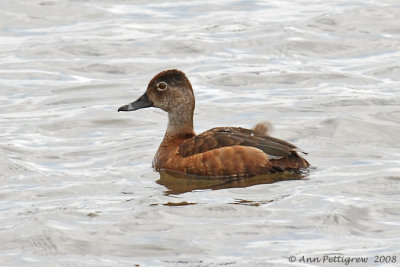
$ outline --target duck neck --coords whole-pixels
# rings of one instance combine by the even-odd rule
[[[173,111],[169,111],[168,114],[169,119],[168,124],[167,130],[153,161],[153,166],[156,170],[160,170],[163,166],[166,161],[175,153],[176,153],[179,146],[185,139],[195,136],[193,129],[193,114],[194,108],[190,108],[192,109]]]
[[[169,137],[178,138],[176,137],[181,137],[190,136],[194,134],[193,127],[193,110],[191,109],[189,110],[176,110],[168,112],[168,116],[169,118],[167,130],[165,136],[165,138]]]

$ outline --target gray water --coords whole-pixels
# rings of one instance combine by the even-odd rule
[[[1,0],[0,16],[0,266],[400,266],[400,5],[398,1],[184,1],[27,0],[23,1]],[[160,70],[178,68],[186,73],[193,85],[196,98],[195,127],[197,133],[218,126],[252,127],[261,120],[273,124],[272,135],[291,142],[308,152],[307,158],[314,167],[305,179],[267,184],[257,180],[252,184],[208,185],[166,180],[151,169],[151,162],[165,131],[168,116],[160,110],[148,109],[127,113],[117,113],[117,108],[134,100],[143,93],[150,79]],[[304,262],[306,258],[322,259],[323,255],[348,257],[367,257],[368,263],[320,262]],[[376,262],[374,256],[390,256],[390,263]],[[294,263],[289,262],[290,255],[297,257]]]

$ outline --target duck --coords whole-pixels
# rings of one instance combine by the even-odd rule
[[[199,134],[194,133],[193,120],[195,105],[195,99],[191,83],[183,71],[175,69],[161,71],[151,79],[144,94],[132,103],[119,107],[117,111],[132,111],[152,107],[158,108],[168,113],[168,125],[163,139],[155,155],[152,165],[157,172],[166,171],[198,177],[215,179],[222,178],[242,178],[287,171],[292,172],[300,172],[307,169],[311,164],[299,154],[300,150],[294,145],[286,141],[267,135],[265,130],[249,129],[238,127],[216,127]]]

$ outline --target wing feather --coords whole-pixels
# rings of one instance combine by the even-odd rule
[[[272,159],[279,159],[290,155],[297,150],[297,147],[283,140],[266,135],[259,134],[253,130],[241,128],[229,127],[217,127],[188,139],[181,144],[179,148],[179,153],[183,157],[187,157],[206,152],[215,149],[238,145],[258,148],[268,155]]]

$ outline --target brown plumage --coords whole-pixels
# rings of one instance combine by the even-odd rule
[[[217,127],[198,135],[193,132],[193,115],[195,103],[192,87],[184,73],[177,70],[168,70],[158,74],[149,83],[146,93],[133,103],[120,107],[118,111],[129,111],[149,107],[157,107],[169,113],[169,120],[166,133],[153,161],[153,166],[157,171],[168,170],[198,176],[213,178],[248,177],[263,174],[279,172],[286,170],[297,171],[308,167],[309,163],[297,153],[297,147],[283,140],[266,135],[267,128],[259,123],[254,130],[232,127]]]

